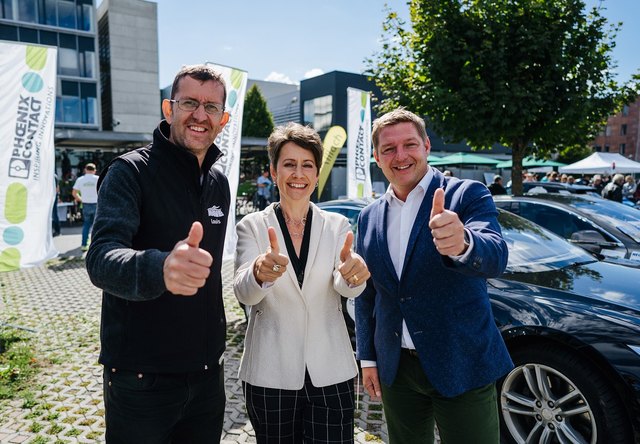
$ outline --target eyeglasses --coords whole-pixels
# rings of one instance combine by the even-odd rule
[[[196,100],[190,99],[183,99],[177,100],[171,99],[170,102],[173,103],[177,103],[178,107],[182,110],[186,112],[193,112],[197,110],[201,105],[203,105],[205,112],[210,115],[218,115],[224,112],[224,105],[216,103],[211,102],[201,103]]]

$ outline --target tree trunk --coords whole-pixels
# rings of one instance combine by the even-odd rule
[[[512,195],[516,196],[520,196],[523,194],[522,175],[522,164],[525,152],[526,144],[521,141],[519,141],[512,144],[512,164],[511,189]]]

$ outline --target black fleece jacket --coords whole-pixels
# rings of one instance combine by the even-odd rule
[[[214,144],[209,148],[201,169],[195,156],[183,148],[168,142],[169,126],[164,120],[154,132],[153,143],[116,158],[101,175],[97,210],[90,248],[86,258],[87,269],[92,282],[103,290],[100,362],[108,367],[145,372],[172,373],[204,370],[218,364],[225,347],[226,323],[222,298],[221,266],[230,200],[228,179],[213,165],[222,154]],[[186,238],[193,221],[200,221],[205,229],[200,247],[209,251],[213,258],[210,276],[195,296],[179,296],[166,291],[163,275],[164,261],[177,242]]]

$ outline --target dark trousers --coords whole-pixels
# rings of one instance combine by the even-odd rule
[[[106,434],[106,443],[111,444],[202,444],[219,443],[221,438],[225,404],[224,377],[223,364],[216,368],[200,372],[175,374],[152,374],[105,368],[104,373],[104,391]]]
[[[471,390],[452,398],[443,397],[433,387],[426,376],[417,357],[404,350],[401,354],[399,370],[394,383],[390,386],[382,385],[382,399],[389,436],[389,444],[434,443],[434,421],[438,426],[442,444],[499,444],[499,423],[495,383]]]
[[[354,443],[354,395],[353,380],[324,387],[313,386],[307,373],[303,388],[299,390],[287,390],[259,387],[243,382],[243,388],[248,414],[254,429],[258,444],[338,443]]]

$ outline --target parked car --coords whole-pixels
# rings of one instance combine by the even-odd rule
[[[495,196],[494,200],[497,207],[519,215],[540,225],[588,251],[604,258],[618,261],[623,260],[640,267],[640,211],[620,203],[588,195],[569,195],[543,194],[534,196]]]
[[[540,226],[513,214],[500,210],[499,221],[510,252],[507,270],[500,278],[488,279],[488,289],[495,321],[505,341],[515,365],[514,369],[498,382],[499,405],[502,438],[504,443],[606,443],[610,444],[640,442],[640,293],[637,288],[640,277],[639,269],[595,260],[591,255]],[[352,209],[362,209],[359,205],[353,204]]]
[[[374,201],[374,199],[368,198],[366,199],[340,199],[321,202],[317,204],[318,207],[324,210],[338,213],[344,215],[349,221],[354,234],[357,230],[357,221],[360,211],[370,203]]]
[[[545,182],[536,181],[532,182],[523,182],[523,194],[538,194],[542,193],[565,194],[598,194],[596,188],[588,185],[571,185],[567,183],[557,182]],[[507,193],[511,195],[511,188],[510,185],[507,189]]]

